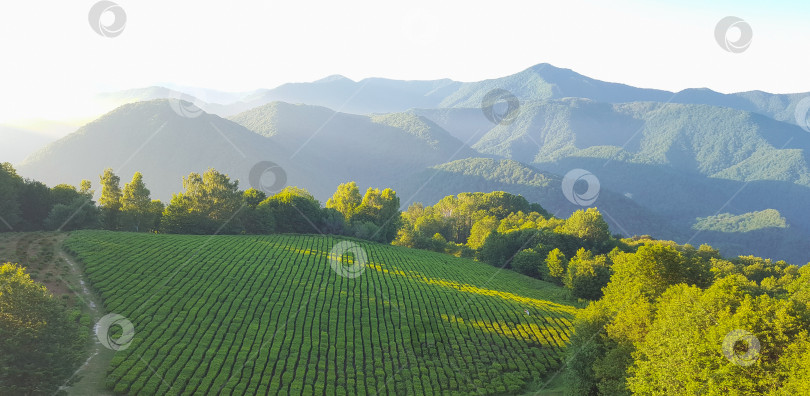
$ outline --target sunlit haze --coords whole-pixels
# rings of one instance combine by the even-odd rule
[[[66,120],[98,115],[89,99],[94,93],[169,84],[235,91],[271,88],[287,82],[312,81],[337,73],[355,80],[371,77],[403,79],[450,79],[469,81],[506,76],[543,61],[593,78],[643,87],[677,90],[692,87],[706,87],[722,92],[761,90],[777,93],[810,91],[810,59],[806,52],[806,38],[810,36],[810,4],[805,2],[697,2],[626,1],[596,2],[505,1],[500,3],[459,1],[361,2],[290,2],[256,1],[223,2],[119,0],[128,20],[122,35],[109,39],[96,34],[88,25],[88,11],[95,2],[6,2],[0,11],[0,45],[5,59],[0,80],[0,123],[36,118]],[[725,16],[738,16],[752,25],[753,42],[746,52],[737,54],[721,50],[714,38],[714,26]]]

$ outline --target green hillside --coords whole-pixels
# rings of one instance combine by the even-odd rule
[[[787,228],[788,226],[786,221],[777,210],[771,209],[767,209],[762,211],[745,213],[740,215],[734,215],[729,213],[725,213],[714,216],[709,216],[697,219],[692,228],[699,230],[727,232],[748,232],[761,229],[770,228]]]
[[[84,231],[72,233],[64,246],[77,257],[108,312],[120,313],[134,324],[134,337],[129,347],[116,353],[106,382],[118,394],[265,394],[390,394],[515,393],[559,368],[577,308],[562,298],[563,288],[482,263],[435,253],[350,240],[355,261],[334,252],[343,240],[328,236],[279,235],[265,236],[197,236],[138,234],[115,232]],[[356,277],[338,276],[339,271]],[[363,253],[368,259],[361,267]]]
[[[566,157],[600,158],[637,164],[664,165],[680,171],[700,174],[704,176],[743,181],[760,180],[780,180],[810,186],[810,136],[797,126],[779,122],[757,114],[733,109],[702,105],[646,103],[611,104],[595,102],[585,99],[566,99],[555,101],[543,101],[524,104],[515,122],[509,125],[497,125],[472,146],[479,151],[527,163],[540,163],[553,162]]]

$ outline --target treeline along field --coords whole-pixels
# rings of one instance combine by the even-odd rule
[[[129,348],[118,351],[111,365],[106,385],[117,393],[138,394],[424,394],[515,393],[560,367],[576,310],[557,286],[474,261],[431,252],[354,240],[368,256],[364,271],[356,278],[341,276],[330,265],[330,252],[343,237],[298,235],[238,236],[163,235],[98,231],[74,231],[64,246],[85,265],[85,271],[108,311],[122,315],[134,324],[135,335]]]

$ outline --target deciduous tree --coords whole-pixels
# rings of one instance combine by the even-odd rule
[[[99,208],[101,212],[102,223],[104,228],[110,230],[117,230],[119,227],[122,202],[122,191],[120,187],[120,177],[114,174],[112,168],[107,168],[99,177],[102,190],[99,200]]]

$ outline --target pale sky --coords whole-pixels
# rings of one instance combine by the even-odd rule
[[[87,99],[94,93],[169,83],[231,91],[272,88],[286,82],[311,81],[336,73],[357,80],[370,76],[403,79],[427,79],[448,78],[469,81],[506,76],[543,61],[598,79],[643,87],[676,90],[692,87],[707,87],[722,92],[757,90],[781,93],[810,91],[810,1],[794,1],[512,1],[284,1],[114,0],[126,13],[126,27],[118,37],[102,37],[91,29],[87,15],[97,0],[48,0],[31,2],[7,0],[0,5],[0,122],[28,118],[62,119],[87,112]],[[726,52],[715,40],[715,25],[726,16],[738,16],[751,26],[754,39],[743,53]],[[113,14],[104,14],[104,22],[112,22]],[[728,36],[735,40],[735,29]]]

